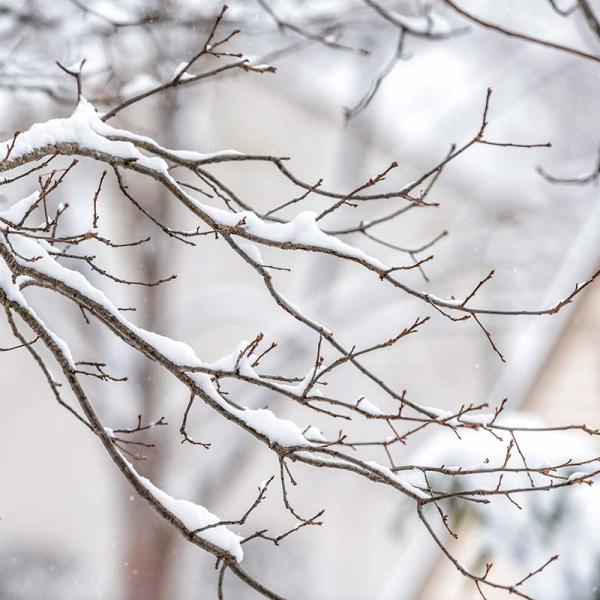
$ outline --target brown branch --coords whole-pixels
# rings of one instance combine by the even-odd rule
[[[466,19],[484,28],[512,38],[518,39],[544,47],[553,49],[585,59],[600,63],[600,56],[593,55],[581,50],[563,45],[547,40],[510,30],[498,25],[493,24],[478,17],[460,7],[452,0],[443,0],[445,4]]]

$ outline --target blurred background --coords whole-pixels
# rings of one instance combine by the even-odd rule
[[[430,194],[436,208],[418,208],[377,228],[377,238],[406,249],[417,248],[447,231],[432,250],[436,259],[402,276],[409,285],[442,297],[464,297],[493,267],[497,274],[478,294],[478,304],[498,308],[550,307],[600,266],[600,214],[597,179],[566,186],[541,177],[538,167],[560,179],[594,174],[600,138],[598,62],[512,38],[468,22],[440,1],[378,2],[405,22],[422,28],[432,14],[445,39],[408,36],[401,59],[394,62],[399,30],[366,2],[349,0],[256,2],[231,0],[225,25],[243,29],[230,48],[277,67],[277,74],[238,73],[214,78],[147,100],[121,112],[112,124],[152,137],[166,147],[209,152],[225,149],[290,157],[289,167],[303,179],[346,194],[395,160],[400,164],[377,189],[397,190],[439,162],[454,143],[466,143],[479,129],[487,87],[494,88],[486,137],[498,142],[553,143],[551,148],[522,149],[477,145],[449,165]],[[52,400],[44,378],[26,352],[2,353],[0,441],[0,600],[115,600],[204,599],[217,597],[212,558],[186,543],[129,490],[94,438]],[[552,317],[487,318],[484,322],[507,361],[503,365],[478,327],[450,321],[390,286],[378,285],[359,268],[319,255],[265,252],[265,259],[292,270],[274,275],[285,296],[349,344],[372,345],[427,314],[434,317],[420,332],[365,361],[393,387],[421,404],[456,410],[463,404],[509,400],[509,409],[549,424],[600,422],[600,288],[596,282],[566,310]],[[100,110],[170,77],[202,44],[222,4],[211,0],[0,1],[0,131],[4,140],[38,122],[72,113],[75,84],[55,64],[73,65],[85,58],[84,95]],[[304,515],[326,509],[323,526],[304,529],[275,547],[258,543],[246,552],[247,569],[290,598],[412,600],[478,598],[477,591],[444,560],[416,517],[412,505],[388,490],[347,474],[296,466],[293,499]],[[121,276],[148,280],[179,273],[178,279],[158,288],[135,288],[94,280],[119,306],[138,306],[135,323],[189,343],[203,360],[214,361],[260,332],[280,346],[265,362],[271,372],[302,377],[314,362],[316,339],[275,306],[258,279],[219,241],[207,235],[194,249],[174,242],[125,205],[112,178],[101,192],[101,222],[116,240],[153,236],[153,244],[106,253],[102,263]],[[173,496],[197,501],[226,520],[243,514],[259,483],[278,470],[272,455],[205,407],[196,406],[189,425],[194,436],[213,445],[210,450],[180,444],[179,425],[188,396],[174,382],[95,324],[87,325],[77,310],[34,289],[28,294],[45,319],[66,338],[82,360],[103,359],[127,383],[89,383],[90,396],[109,427],[134,427],[138,414],[169,422],[147,438],[157,444],[136,467]],[[456,512],[456,551],[471,568],[493,559],[499,573],[525,575],[555,552],[562,558],[526,588],[535,597],[560,600],[600,599],[600,497],[593,487],[579,486],[564,493],[526,500],[521,512],[503,498],[489,511]],[[592,19],[600,14],[600,2],[588,2],[592,17],[573,1],[481,2],[462,0],[461,6],[493,23],[600,56],[600,37]],[[300,193],[268,163],[233,163],[212,168],[238,195],[261,212]],[[458,464],[499,451],[475,440],[423,434],[402,450],[402,459]],[[102,167],[84,159],[68,185],[58,192],[74,224],[87,217]],[[184,229],[197,225],[156,186],[130,175],[130,187],[159,216]],[[539,463],[552,452],[599,454],[595,440],[558,434],[550,438],[526,437],[523,442]],[[347,369],[330,384],[340,396],[366,395],[384,408],[394,405]],[[391,204],[379,202],[332,214],[326,226],[341,228],[388,213]],[[281,530],[293,526],[275,488],[255,516],[259,524]],[[282,398],[243,388],[243,404],[269,407],[301,423],[308,417]],[[408,255],[354,233],[343,239],[390,264],[410,262]],[[34,180],[0,190],[0,209],[33,190]],[[356,108],[389,64],[391,69],[366,107],[347,120],[347,109]],[[323,210],[323,201],[312,196],[280,214],[290,218],[302,209]],[[256,595],[230,578],[225,597],[245,599]],[[12,345],[9,328],[1,322],[1,346]],[[306,32],[325,32],[319,40],[305,36]],[[139,27],[130,23],[153,14]]]

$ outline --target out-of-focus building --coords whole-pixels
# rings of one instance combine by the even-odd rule
[[[570,423],[578,424],[586,423],[593,427],[600,423],[600,283],[594,282],[563,320],[562,330],[553,343],[547,345],[539,344],[539,369],[531,374],[527,387],[522,392],[523,401],[522,409],[540,417],[546,424],[558,426]],[[457,576],[456,568],[442,555],[422,580],[422,587],[415,597],[419,600],[431,600],[441,598],[449,600],[477,599],[481,597],[470,580]],[[448,548],[475,572],[481,572],[481,566],[478,562],[478,551],[485,537],[496,533],[485,529],[480,522],[468,516],[460,522],[457,532],[459,540],[447,540]],[[517,581],[526,575],[528,566],[515,564],[501,558],[494,564],[493,575],[496,580]],[[506,592],[485,588],[486,597],[493,599],[506,597]],[[588,598],[595,598],[594,590],[591,585]],[[583,544],[585,540],[573,539],[573,544]],[[549,557],[555,550],[549,545],[548,550]],[[596,441],[595,445],[600,451],[600,445]],[[596,508],[600,517],[600,507]]]
[[[406,275],[411,284],[443,296],[466,293],[494,266],[497,278],[481,291],[479,304],[514,306],[550,305],[597,265],[597,236],[591,229],[585,246],[576,247],[592,209],[593,189],[566,189],[544,183],[535,173],[535,166],[546,161],[561,172],[584,171],[593,157],[600,129],[588,116],[597,99],[597,77],[590,66],[558,54],[492,37],[476,28],[466,36],[431,45],[415,42],[410,61],[401,61],[365,114],[345,127],[341,108],[357,99],[372,78],[373,68],[318,48],[281,61],[276,79],[225,79],[206,89],[188,90],[176,137],[178,146],[206,152],[231,147],[248,152],[292,156],[291,166],[308,181],[324,177],[328,186],[348,191],[396,159],[401,168],[386,184],[391,189],[421,173],[445,155],[451,143],[466,140],[478,129],[486,87],[494,88],[488,135],[496,141],[554,141],[553,153],[477,147],[445,172],[433,197],[441,202],[440,210],[418,213],[380,230],[387,241],[419,244],[447,228],[452,235],[435,249],[436,259],[427,269],[432,283],[423,282],[415,272]],[[90,434],[51,400],[42,375],[23,350],[1,355],[0,486],[0,597],[15,600],[72,600],[120,599],[126,578],[135,577],[124,560],[128,525],[121,502],[124,485]],[[598,421],[600,286],[595,285],[561,316],[538,322],[490,319],[488,324],[509,362],[502,366],[477,328],[437,318],[404,346],[378,354],[373,363],[394,389],[407,388],[416,401],[445,408],[509,396],[514,405],[537,413],[550,422]],[[305,513],[326,507],[325,526],[305,529],[280,547],[247,552],[248,567],[283,593],[320,600],[362,600],[382,594],[386,600],[466,599],[472,590],[447,563],[439,562],[439,552],[397,496],[349,475],[299,469],[294,498]],[[203,359],[217,359],[260,330],[281,342],[280,366],[299,371],[313,361],[314,342],[273,309],[272,303],[236,258],[209,243],[176,256],[182,271],[163,331],[191,343]],[[375,343],[428,310],[394,291],[374,286],[359,272],[313,256],[285,257],[295,274],[282,284],[293,301],[353,342]],[[210,467],[210,456],[184,447],[162,484],[169,492],[203,503],[210,494],[209,508],[224,518],[234,518],[256,488],[275,468],[267,452],[248,450],[244,467],[229,474],[225,492],[190,485],[179,475],[187,469],[199,476]],[[180,600],[214,598],[214,576],[209,559],[182,541],[173,553],[168,597]],[[273,206],[297,192],[262,167],[230,174],[233,186],[260,209]],[[203,411],[196,424],[223,453],[233,433]],[[136,416],[125,391],[97,402],[122,418]],[[347,240],[394,264],[406,258],[357,236]],[[165,409],[175,425],[184,406],[180,392],[166,384]],[[537,19],[536,10],[515,1],[511,6],[547,32],[556,33],[559,21]],[[134,128],[162,139],[168,132],[146,131],[148,111],[126,116]],[[273,515],[280,510],[275,491],[272,505],[265,506],[264,520],[284,529],[290,521]],[[271,407],[282,416],[306,420],[305,414],[277,399]],[[466,522],[459,543],[468,547],[482,529]],[[335,382],[341,395],[356,395],[355,380]],[[236,589],[236,599],[252,598],[252,592]],[[12,98],[4,99],[3,114],[11,114]],[[352,212],[340,215],[339,223],[357,219]],[[266,398],[255,394],[247,403],[264,404]],[[0,340],[11,340],[7,328],[2,324]],[[579,42],[571,28],[559,34]],[[370,214],[387,212],[388,206],[376,206]],[[317,207],[314,197],[305,206]]]

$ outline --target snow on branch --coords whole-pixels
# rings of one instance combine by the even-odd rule
[[[146,478],[140,475],[130,463],[128,463],[130,470],[143,486],[159,503],[181,522],[190,533],[199,530],[203,530],[196,534],[233,556],[240,563],[243,558],[243,550],[241,545],[242,537],[229,530],[225,525],[221,525],[221,519],[202,506],[185,499],[175,499]]]
[[[195,12],[177,21],[162,7],[155,14],[133,11],[115,18],[81,2],[72,3],[79,17],[82,11],[101,32],[159,24],[193,29],[210,24],[202,43],[163,80],[139,73],[113,97],[87,100],[85,60],[61,70],[61,76],[75,80],[77,103],[71,116],[42,121],[0,143],[0,183],[6,191],[7,204],[0,212],[0,301],[15,343],[0,349],[7,352],[27,350],[43,373],[56,400],[96,436],[112,462],[136,492],[189,541],[217,558],[219,598],[226,569],[266,598],[282,598],[242,569],[243,545],[251,541],[280,545],[288,538],[325,522],[321,507],[303,517],[289,491],[300,483],[294,466],[345,472],[386,488],[411,505],[436,545],[479,592],[492,587],[528,599],[522,586],[556,560],[553,556],[512,585],[492,578],[488,567],[482,574],[469,571],[455,558],[439,530],[456,537],[447,507],[452,504],[482,508],[499,498],[518,508],[522,499],[593,484],[600,474],[596,455],[553,456],[543,463],[534,440],[553,434],[587,437],[600,435],[597,424],[578,423],[550,426],[506,417],[506,399],[495,406],[475,401],[444,410],[395,387],[377,370],[375,357],[417,335],[432,317],[471,323],[502,361],[506,361],[485,319],[553,315],[571,303],[600,275],[597,271],[550,307],[507,309],[477,305],[481,290],[496,274],[491,271],[454,296],[442,297],[410,283],[404,272],[415,270],[429,283],[426,272],[448,230],[428,236],[414,247],[376,234],[379,225],[394,223],[410,212],[435,209],[436,182],[470,148],[494,146],[509,151],[548,147],[552,144],[489,139],[486,135],[491,113],[492,89],[488,89],[471,133],[419,176],[400,185],[396,180],[398,163],[393,160],[350,190],[328,190],[318,172],[307,182],[293,173],[287,157],[225,150],[208,154],[194,149],[170,149],[148,136],[107,124],[113,117],[149,98],[232,72],[274,72],[269,60],[252,60],[228,45],[240,33],[224,8],[212,19]],[[154,429],[168,422],[138,417],[137,427],[104,427],[82,382],[92,378],[100,385],[125,381],[129,373],[113,375],[100,347],[92,358],[72,356],[64,319],[49,302],[40,319],[37,309],[42,294],[66,300],[79,310],[87,326],[93,322],[111,339],[117,339],[173,377],[187,402],[180,407],[180,442],[210,450],[211,444],[230,445],[237,435],[262,447],[273,459],[276,473],[259,486],[257,497],[240,519],[222,520],[200,504],[172,497],[135,468],[130,460],[144,458],[134,449],[153,447]],[[195,249],[209,236],[235,255],[282,316],[310,337],[315,348],[301,371],[293,375],[267,366],[284,339],[268,341],[269,331],[239,343],[231,353],[213,363],[200,358],[192,345],[136,324],[133,306],[119,307],[101,283],[108,278],[114,287],[147,286],[149,294],[179,276],[177,261],[169,261],[176,273],[150,281],[113,274],[102,261],[117,251],[133,257],[139,246],[157,253],[179,242]],[[347,332],[335,330],[281,293],[278,271],[295,274],[286,261],[291,252],[318,254],[354,267],[376,294],[385,285],[401,297],[411,297],[427,316],[413,316],[371,344],[343,342]],[[366,109],[385,78],[403,56],[405,39],[443,40],[463,32],[428,7],[414,16],[399,13],[374,0],[361,0],[364,12],[399,33],[395,54],[348,117]],[[258,3],[265,20],[303,43],[363,55],[365,51],[341,40],[350,19],[323,20],[322,8],[303,22],[262,0]],[[294,197],[268,198],[272,206],[260,211],[212,167],[221,164],[262,163],[296,190]],[[264,500],[270,482],[279,480],[283,510],[294,518],[295,526],[277,534],[252,525],[253,510]],[[431,450],[411,457],[401,450],[420,434],[452,435],[463,448],[495,446],[486,461],[470,462],[465,454]],[[118,219],[131,210],[153,234],[125,241],[112,239],[102,195],[110,188],[118,203]],[[448,9],[483,28],[596,62],[597,56],[498,27],[445,0]],[[213,435],[212,442],[198,441],[192,414],[199,406],[231,424],[231,435]],[[170,211],[160,212],[146,200],[149,187],[163,195],[168,206],[184,207],[185,228],[174,228]],[[349,235],[395,252],[401,259],[393,265],[345,241]],[[379,200],[391,205],[371,218],[351,219],[352,208],[377,206]],[[87,197],[72,181],[79,173],[93,181],[93,193]],[[338,392],[332,382],[339,377],[350,377],[352,395]],[[90,159],[102,171],[96,176],[81,168],[80,158]],[[61,102],[67,101],[45,81],[36,85]],[[332,224],[342,213],[352,223],[340,228]],[[64,226],[65,214],[89,215]],[[288,406],[293,406],[302,417],[282,418]],[[69,202],[58,202],[56,190],[68,192]],[[76,411],[63,396],[68,392],[79,405]],[[595,173],[575,181],[582,184],[597,180]],[[38,15],[31,15],[41,29],[49,27]],[[253,391],[260,400],[260,408],[247,399]],[[201,328],[209,325],[201,315],[193,325]],[[25,198],[13,183],[32,191]],[[553,183],[575,183],[545,175]],[[29,288],[40,288],[40,295],[29,295]],[[217,61],[209,68],[203,69],[204,61]]]

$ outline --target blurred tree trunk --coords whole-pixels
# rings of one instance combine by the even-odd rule
[[[125,600],[160,600],[170,597],[167,590],[169,575],[168,561],[177,535],[176,530],[157,518],[153,510],[138,499],[132,501],[129,487],[122,486],[127,524],[128,546],[126,550],[126,563]],[[137,402],[141,413],[147,421],[160,417],[162,395],[159,372],[153,362],[144,359],[135,363],[137,368],[131,378],[136,380],[140,396]],[[141,279],[145,281],[155,281],[161,278],[163,273],[172,268],[172,248],[169,260],[165,255],[166,249],[162,233],[154,230],[148,233],[152,235],[152,243],[143,246],[142,273]],[[166,94],[152,111],[153,134],[169,147],[178,147],[175,140],[177,129],[177,114],[174,98]],[[165,296],[156,288],[143,288],[143,318],[139,326],[151,331],[160,331],[164,330]],[[136,467],[142,474],[160,485],[168,459],[167,452],[150,452],[148,460],[137,462]],[[154,194],[147,206],[160,222],[169,223],[172,204],[165,189],[153,187]],[[147,222],[147,218],[140,214],[139,219],[140,233]],[[160,431],[155,430],[154,435],[160,435]]]

